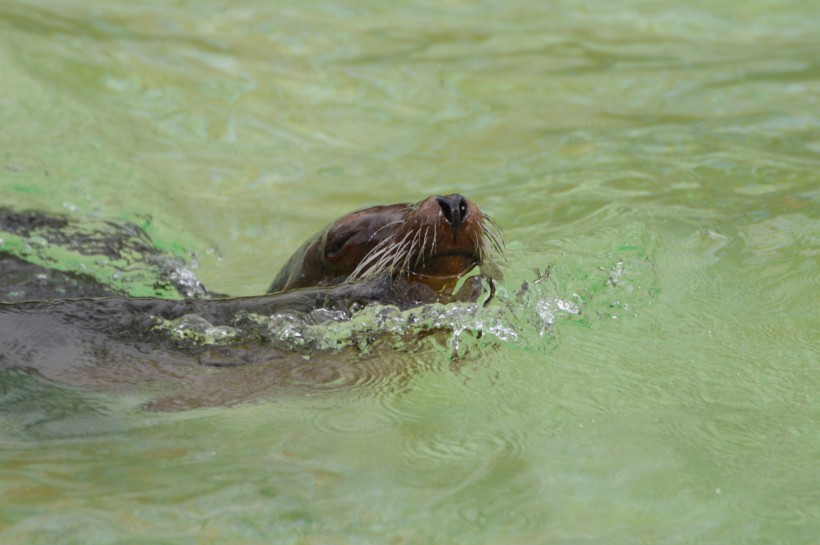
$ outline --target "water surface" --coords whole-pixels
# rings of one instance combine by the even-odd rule
[[[519,338],[461,345],[456,358],[449,343],[384,356],[406,368],[361,388],[282,392],[246,404],[166,413],[145,410],[150,391],[121,395],[63,386],[17,371],[0,372],[0,542],[18,543],[816,543],[820,532],[820,297],[820,8],[808,2],[364,2],[131,2],[7,0],[0,7],[0,191],[3,206],[67,214],[81,221],[133,221],[146,229],[160,248],[187,261],[210,289],[235,295],[261,294],[295,247],[329,221],[353,209],[457,191],[469,196],[505,228],[509,257],[500,294],[515,302],[502,322],[520,332]],[[530,299],[515,299],[522,281],[539,287]],[[27,253],[21,242],[7,237],[0,250]],[[580,304],[581,314],[548,306],[559,301]],[[58,258],[60,266],[92,267]]]

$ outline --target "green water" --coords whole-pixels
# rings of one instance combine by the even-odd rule
[[[14,371],[0,377],[0,539],[1,543],[370,543],[377,544],[820,543],[820,4],[809,2],[523,2],[187,2],[3,1],[0,13],[0,204],[96,219],[138,220],[163,248],[198,262],[198,277],[213,290],[238,295],[260,294],[295,247],[328,221],[352,209],[458,191],[473,199],[505,228],[509,261],[501,290],[507,294],[551,265],[552,289],[567,300],[589,300],[583,319],[559,318],[543,336],[530,329],[524,341],[501,342],[452,362],[445,353],[403,355],[420,370],[366,389],[323,395],[283,395],[239,406],[166,413],[145,412],[139,396],[106,395],[44,383]],[[609,274],[625,262],[618,293],[592,277]]]

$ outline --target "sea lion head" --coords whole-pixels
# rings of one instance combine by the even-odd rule
[[[399,204],[366,208],[342,217],[305,243],[291,258],[268,289],[268,293],[308,287],[336,285],[347,282],[368,281],[387,276],[425,284],[437,292],[452,290],[460,278],[482,264],[488,264],[492,256],[502,252],[503,244],[498,226],[471,201],[459,194],[431,196],[415,204]]]

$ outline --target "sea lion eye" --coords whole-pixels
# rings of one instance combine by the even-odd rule
[[[355,231],[351,231],[344,234],[332,242],[326,250],[326,257],[332,257],[341,250],[348,241],[355,235]]]

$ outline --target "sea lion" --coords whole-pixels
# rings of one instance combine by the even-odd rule
[[[284,266],[267,291],[272,293],[301,288],[367,281],[381,277],[400,278],[410,283],[420,283],[439,293],[451,291],[460,279],[478,266],[489,266],[490,256],[502,253],[502,241],[498,227],[490,217],[482,213],[476,205],[459,193],[443,196],[430,196],[413,205],[406,203],[366,208],[343,216],[304,243]],[[496,270],[488,276],[497,276]]]
[[[498,272],[492,261],[504,251],[499,227],[466,197],[454,194],[429,197],[417,203],[370,207],[342,217],[302,245],[281,270],[265,295],[236,298],[209,298],[203,286],[198,296],[172,300],[160,297],[98,296],[99,287],[87,279],[53,275],[38,285],[9,286],[7,294],[38,295],[39,300],[0,303],[0,370],[26,369],[56,381],[108,390],[129,389],[140,383],[182,386],[186,401],[177,407],[215,404],[243,398],[265,385],[284,388],[294,384],[327,382],[338,385],[366,380],[366,371],[355,354],[322,350],[308,343],[283,342],[276,324],[293,319],[306,326],[321,325],[328,315],[343,320],[371,303],[406,309],[430,303],[477,300],[489,284],[490,299]],[[38,219],[21,223],[18,215],[9,215],[8,228],[23,225],[17,231],[60,243],[61,224],[29,214],[24,217]],[[117,253],[120,244],[106,244],[104,232],[95,233],[84,246],[90,254],[101,248],[125,259],[134,252]],[[186,332],[209,331],[211,326],[232,332],[230,338],[208,344],[188,336]],[[248,384],[213,369],[225,367],[259,368],[246,373],[254,378]],[[389,369],[402,365],[401,353],[387,352],[373,361],[390,362]],[[6,261],[14,272],[30,270],[22,263],[0,259],[0,278]],[[129,229],[147,244],[151,240],[137,226],[128,225]],[[481,274],[467,279],[457,291],[457,283],[479,266]],[[342,382],[326,373],[333,368],[348,377]],[[189,321],[206,324],[205,330],[186,329]],[[238,383],[231,394],[225,390],[226,381]]]

